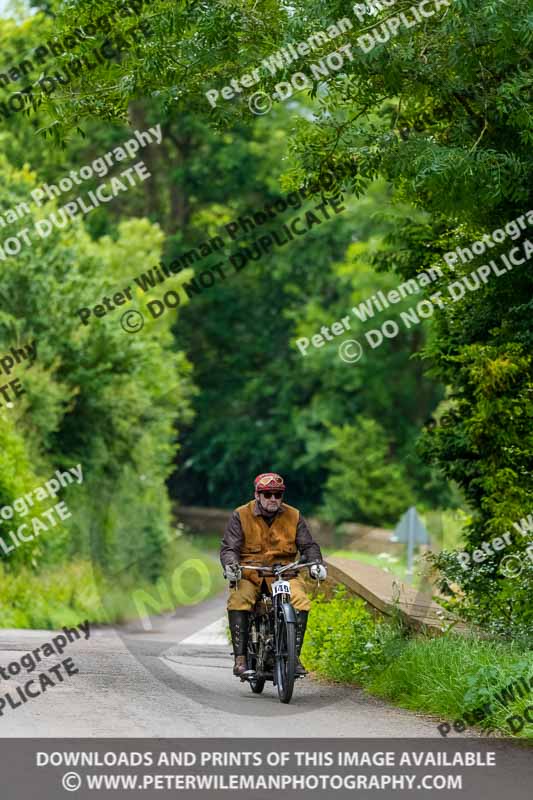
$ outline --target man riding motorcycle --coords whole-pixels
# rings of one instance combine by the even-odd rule
[[[233,512],[227,525],[221,545],[220,558],[224,571],[224,577],[231,583],[227,607],[235,661],[233,674],[240,677],[248,670],[246,658],[249,617],[259,595],[263,578],[260,574],[248,569],[244,578],[238,563],[270,566],[274,564],[287,564],[296,560],[297,551],[309,561],[323,560],[320,547],[313,539],[306,522],[299,510],[283,502],[283,494],[286,488],[282,477],[270,471],[257,476],[254,481],[254,499],[239,507]],[[306,671],[299,659],[306,629],[308,613],[311,606],[302,577],[298,576],[288,580],[291,586],[291,601],[296,613],[296,640],[297,658],[296,675],[305,675]],[[312,577],[324,580],[327,575],[325,565],[312,565],[309,570]],[[264,578],[269,588],[274,578]]]

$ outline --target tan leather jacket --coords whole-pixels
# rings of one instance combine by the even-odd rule
[[[314,541],[305,520],[297,509],[283,502],[275,517],[266,517],[255,500],[251,500],[234,511],[229,521],[221,544],[220,559],[223,566],[233,563],[243,563],[262,565],[270,565],[274,563],[289,563],[297,559],[298,553],[305,555],[308,560],[323,560],[319,545]],[[261,581],[261,575],[250,570],[243,570],[243,577],[259,585]]]

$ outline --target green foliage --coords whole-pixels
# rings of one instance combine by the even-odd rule
[[[161,231],[143,219],[120,222],[114,239],[108,236],[92,242],[80,220],[64,230],[54,229],[47,239],[34,238],[16,257],[3,261],[0,270],[0,293],[3,309],[0,319],[0,352],[37,340],[36,364],[16,368],[26,393],[12,408],[1,407],[0,505],[6,505],[52,476],[56,468],[83,464],[84,482],[82,489],[70,488],[67,498],[73,519],[4,557],[7,570],[16,569],[20,561],[38,567],[75,556],[93,556],[97,563],[113,569],[135,557],[139,574],[153,579],[157,564],[142,555],[153,551],[169,528],[171,518],[165,483],[176,451],[175,422],[190,419],[190,366],[181,352],[174,352],[169,323],[153,333],[149,320],[140,338],[125,335],[117,318],[96,319],[90,326],[82,326],[76,310],[95,303],[108,291],[122,285],[160,253]],[[28,170],[14,170],[5,160],[0,161],[2,177],[1,207],[10,208],[15,198],[38,183]],[[24,220],[29,229],[35,220],[55,209],[51,202]]]
[[[508,736],[511,732],[505,720],[511,715],[521,713],[532,698],[520,698],[504,706],[497,699],[498,692],[520,676],[525,677],[533,671],[533,659],[530,651],[525,651],[518,646],[484,639],[470,638],[450,634],[442,637],[427,639],[420,637],[412,638],[381,672],[374,673],[364,686],[368,691],[408,709],[436,714],[450,723],[489,701],[493,703],[493,713],[485,717],[480,723],[484,729],[496,729]],[[519,735],[531,738],[533,731],[530,724],[526,724]]]
[[[386,343],[355,366],[340,363],[334,341],[304,357],[286,344],[350,313],[349,306],[420,273],[458,245],[465,246],[527,211],[531,200],[530,18],[526,0],[486,4],[463,0],[365,54],[356,46],[360,29],[377,26],[390,14],[388,8],[359,25],[345,0],[280,3],[275,0],[189,3],[154,0],[144,11],[153,31],[114,60],[85,73],[30,114],[8,117],[3,147],[18,175],[6,178],[6,207],[33,185],[25,160],[45,175],[83,153],[93,155],[120,134],[99,124],[101,120],[143,125],[148,120],[162,120],[165,142],[149,164],[154,176],[141,198],[124,200],[117,213],[96,212],[88,223],[54,236],[2,275],[2,300],[13,299],[15,312],[0,320],[6,344],[32,333],[42,342],[39,362],[27,375],[28,396],[6,423],[6,446],[22,457],[24,487],[56,465],[87,459],[90,492],[101,500],[95,538],[97,559],[116,561],[159,543],[170,518],[163,488],[181,439],[172,490],[185,501],[235,505],[247,490],[247,477],[272,466],[287,475],[292,501],[310,510],[324,505],[336,520],[361,512],[372,523],[391,521],[412,499],[428,508],[449,506],[451,481],[466,498],[470,520],[465,529],[467,550],[504,531],[530,509],[532,435],[531,272],[520,267],[436,311],[433,320]],[[354,176],[342,185],[359,199],[337,218],[182,307],[171,336],[173,313],[129,343],[106,317],[89,338],[67,316],[158,257],[165,231],[171,256],[217,232],[226,221],[277,199],[281,170],[285,168],[284,188],[293,188],[339,164],[350,165]],[[259,121],[252,121],[245,97],[210,108],[204,93],[255,67],[262,57],[347,15],[355,22],[347,35],[355,56],[330,81]],[[522,630],[530,621],[530,570],[511,583],[499,576],[499,559],[475,567],[468,576],[456,573],[446,553],[438,563],[455,608],[505,627],[511,618]],[[1,23],[9,58],[15,59],[53,30],[59,37],[113,9],[113,0],[44,4],[58,14],[54,22],[42,13],[20,25]],[[442,290],[484,262],[480,258],[444,271],[430,291]],[[48,164],[35,133],[39,129],[67,147]],[[88,548],[89,514],[76,520],[75,551]],[[294,70],[287,68],[253,87],[268,92]],[[66,139],[82,122],[89,136],[85,148]],[[13,478],[5,465],[0,480],[7,502],[12,496]],[[190,365],[175,347],[187,351],[201,392],[193,400]],[[101,32],[78,47],[86,56],[106,35]],[[113,33],[126,33],[137,20],[125,17],[114,24]],[[31,548],[16,558],[42,561],[46,554]],[[136,482],[139,474],[150,474],[155,483],[150,491]],[[353,337],[360,338],[367,328],[351,315]],[[432,413],[418,455],[414,441]],[[161,566],[149,559],[145,570],[153,577]],[[66,53],[55,60],[58,68],[75,57]],[[224,133],[216,140],[202,120]],[[148,220],[124,220],[120,214],[146,216]]]
[[[362,600],[347,596],[345,588],[339,585],[333,599],[329,602],[320,597],[314,600],[301,658],[306,666],[325,678],[362,685],[369,692],[410,710],[437,715],[450,723],[490,700],[494,710],[480,723],[484,729],[497,729],[507,735],[511,734],[506,719],[511,715],[520,714],[531,701],[530,696],[518,697],[504,705],[498,698],[499,692],[521,676],[526,679],[533,677],[533,657],[530,651],[516,644],[451,634],[432,638],[420,636],[408,637],[397,622],[374,620]],[[526,724],[518,736],[531,738],[533,732],[531,724]]]
[[[19,568],[16,573],[6,570],[4,566],[0,565],[1,580],[0,585],[0,627],[5,628],[17,628],[58,629],[65,625],[75,625],[87,618],[96,624],[110,621],[104,611],[95,589],[93,569],[89,561],[75,560],[46,570],[36,575],[35,571],[26,567]]]
[[[517,542],[502,551],[491,556],[483,563],[472,562],[472,568],[465,571],[460,565],[455,553],[445,550],[429,559],[438,570],[438,587],[444,597],[442,605],[454,613],[504,639],[520,641],[531,646],[532,636],[532,626],[531,588],[533,577],[533,563],[521,544]],[[521,565],[520,574],[508,576],[505,571],[505,565],[500,569],[501,560],[510,556],[516,557],[517,563]]]
[[[361,177],[368,182],[379,174],[391,182],[396,200],[407,201],[429,213],[429,219],[398,225],[388,238],[399,259],[386,252],[381,258],[382,266],[395,269],[405,279],[414,277],[430,263],[441,263],[444,276],[430,291],[440,290],[488,261],[487,254],[448,269],[440,259],[444,252],[468,245],[531,209],[532,166],[531,143],[533,137],[530,93],[524,88],[531,85],[530,18],[526,2],[486,4],[466,0],[430,22],[403,32],[367,56],[359,52],[337,79],[330,81],[315,118],[297,120],[292,146],[305,170],[316,172],[332,159],[356,161]],[[468,551],[505,530],[529,511],[533,487],[531,464],[532,439],[531,272],[525,265],[436,310],[430,336],[423,353],[432,375],[450,388],[445,409],[436,415],[437,424],[426,431],[420,452],[424,459],[456,483],[466,498],[473,519],[464,532]],[[528,571],[511,583],[498,574],[499,556],[486,570],[476,564],[469,576],[458,576],[454,592],[457,609],[468,615],[477,607],[479,619],[527,627],[531,619],[531,584]],[[326,16],[322,3],[297,5],[309,22]],[[508,242],[490,251],[490,259],[509,249]],[[346,6],[338,2],[326,12],[334,16]],[[372,20],[377,26],[390,12],[386,8]]]
[[[258,46],[268,54],[275,45],[276,38],[281,38],[283,25],[287,20],[287,13],[276,0],[230,0],[224,3],[209,1],[203,5],[186,0],[149,0],[135,16],[120,15],[113,19],[110,31],[101,26],[95,34],[77,46],[75,52],[67,52],[53,60],[55,68],[68,65],[77,57],[88,57],[109,37],[113,43],[123,39],[128,45],[122,47],[119,57],[95,64],[93,70],[84,69],[77,78],[50,97],[41,98],[38,114],[48,118],[48,134],[63,143],[70,128],[91,117],[125,121],[131,98],[154,97],[165,112],[183,110],[184,105],[195,106],[207,113],[210,108],[203,93],[213,84],[218,85],[243,72],[243,63],[255,61]],[[117,0],[99,0],[88,5],[84,2],[52,0],[56,16],[52,28],[60,41],[74,28],[88,25],[117,8]],[[32,26],[36,32],[45,30],[49,35],[51,21],[38,13]],[[132,32],[142,20],[147,24],[147,35],[132,36]]]
[[[36,573],[33,569],[22,566],[15,572],[6,570],[0,563],[0,628],[58,629],[66,625],[75,625],[87,619],[96,624],[125,623],[132,620],[139,620],[139,610],[134,601],[135,593],[144,592],[158,598],[158,581],[167,582],[170,587],[174,565],[184,563],[189,559],[201,559],[209,578],[203,586],[205,599],[222,591],[224,582],[217,559],[208,555],[187,541],[180,541],[173,549],[166,551],[166,562],[159,572],[156,580],[140,579],[134,569],[111,575],[87,560],[76,558],[66,563],[55,564]],[[191,597],[198,596],[198,587],[194,584],[195,574],[191,572],[189,576],[185,575],[182,584],[185,596],[189,591]],[[170,591],[170,602],[161,604],[159,613],[167,612],[182,604],[174,592]]]
[[[358,681],[365,675],[381,653],[375,621],[362,600],[347,597],[345,587],[339,586],[330,602],[319,596],[314,600],[302,653],[302,658],[308,668],[316,671],[328,678],[341,681]]]
[[[374,186],[369,197],[356,202],[345,197],[346,211],[283,248],[278,249],[189,302],[179,316],[174,331],[195,365],[195,379],[201,391],[195,400],[195,425],[185,432],[179,478],[172,484],[179,497],[190,504],[238,505],[248,489],[244,478],[273,467],[285,475],[290,487],[290,501],[308,512],[321,509],[325,483],[331,471],[333,428],[362,415],[374,420],[383,432],[387,461],[405,475],[408,484],[415,487],[417,501],[430,506],[449,499],[445,483],[434,480],[416,455],[414,445],[419,429],[443,394],[438,386],[422,377],[420,363],[409,357],[420,342],[420,334],[408,335],[354,366],[341,361],[337,347],[345,338],[362,337],[364,326],[349,309],[382,287],[384,291],[397,285],[392,275],[377,275],[371,265],[372,257],[383,249],[388,223],[378,218],[378,210],[387,199],[383,186]],[[265,182],[253,184],[228,202],[229,207],[215,206],[219,221],[246,217],[279,197],[279,190],[275,191],[281,118],[258,122],[252,139],[261,141],[261,151],[255,155],[255,169]],[[320,349],[311,346],[303,356],[294,344],[300,337],[308,338],[347,314],[352,328]],[[300,209],[296,206],[248,235],[239,231],[242,245],[292,219],[322,202],[317,194]],[[373,510],[362,518],[378,525],[390,521],[390,510],[373,501]],[[240,139],[234,143],[244,154],[239,163],[248,166],[248,155]],[[406,493],[402,490],[394,507],[403,511]],[[354,511],[354,494],[344,511]],[[231,153],[239,160],[231,142]]]
[[[375,219],[388,194],[381,184],[346,213],[268,257],[187,304],[185,298],[175,328],[176,337],[195,365],[195,380],[200,390],[195,400],[196,422],[180,434],[183,445],[172,490],[187,502],[233,505],[242,501],[243,477],[264,470],[266,452],[291,483],[291,500],[309,510],[320,506],[328,468],[330,428],[362,414],[382,425],[392,468],[409,472],[408,481],[424,504],[446,503],[446,485],[433,479],[413,450],[417,432],[441,396],[439,388],[422,379],[420,365],[409,358],[420,345],[420,334],[407,335],[399,346],[383,347],[383,357],[356,369],[341,362],[332,345],[303,358],[287,342],[317,330],[349,312],[349,303],[360,301],[379,288],[392,288],[396,281],[385,274],[376,282],[371,260],[382,250],[390,223]],[[91,157],[116,141],[116,132],[104,134],[97,118],[124,120],[127,102],[132,126],[145,127],[149,120],[163,124],[163,146],[144,154],[153,176],[145,186],[145,209],[167,231],[167,255],[171,257],[219,232],[222,224],[277,200],[289,114],[281,107],[266,119],[237,121],[232,130],[217,139],[200,120],[209,107],[202,93],[208,83],[242,71],[243,65],[280,45],[294,23],[274,1],[252,6],[208,4],[205,9],[160,1],[149,6],[153,36],[128,52],[118,63],[104,65],[63,90],[60,103],[55,96],[38,108],[38,119],[43,122],[51,113],[51,134],[62,138],[69,125],[83,121],[92,141],[84,149]],[[57,34],[107,12],[114,4],[103,0],[93,8],[58,4]],[[116,234],[121,228],[108,208],[105,217],[98,211],[87,221],[91,235]],[[307,183],[307,174],[288,169],[287,189]],[[67,142],[67,154],[83,158],[83,149],[76,142]],[[28,23],[27,38],[37,37],[40,17]],[[113,27],[117,33],[131,26],[134,20],[125,18]],[[404,387],[394,409],[389,388]],[[198,72],[188,63],[186,73],[179,67],[191,59],[202,66]],[[257,371],[258,344],[264,357],[260,376]],[[302,213],[294,206],[278,222]],[[80,53],[95,47],[93,40],[79,46]],[[128,212],[136,209],[129,197],[122,205]],[[305,207],[311,208],[322,199],[317,194]],[[374,523],[384,522],[379,511],[371,516]],[[143,92],[153,95],[150,103],[139,99]],[[354,335],[363,328],[353,316]],[[58,68],[72,56],[57,57]],[[221,391],[221,363],[226,380]],[[188,94],[186,112],[182,87]],[[241,245],[254,236],[241,236]],[[227,117],[235,117],[230,103]],[[415,391],[421,401],[413,405]],[[97,80],[98,94],[91,88]]]
[[[390,458],[387,438],[381,426],[374,420],[359,415],[354,425],[332,426],[330,449],[332,454],[329,463],[330,473],[326,481],[324,516],[336,522],[353,519],[365,523],[380,520],[385,524],[394,524],[401,515],[413,502],[414,494],[402,465],[394,462]]]

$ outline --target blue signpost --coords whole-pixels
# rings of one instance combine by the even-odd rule
[[[414,551],[415,545],[430,544],[429,535],[417,512],[415,507],[410,507],[402,516],[394,531],[390,541],[403,543],[407,543],[407,566],[406,577],[409,583],[412,583],[413,575],[413,569]]]

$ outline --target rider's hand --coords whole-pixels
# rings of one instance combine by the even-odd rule
[[[320,580],[325,580],[327,576],[327,570],[324,564],[315,565],[317,564],[311,566],[309,570],[311,577]]]
[[[230,564],[225,566],[224,571],[224,577],[231,582],[239,582],[242,576],[242,571],[239,564]]]

